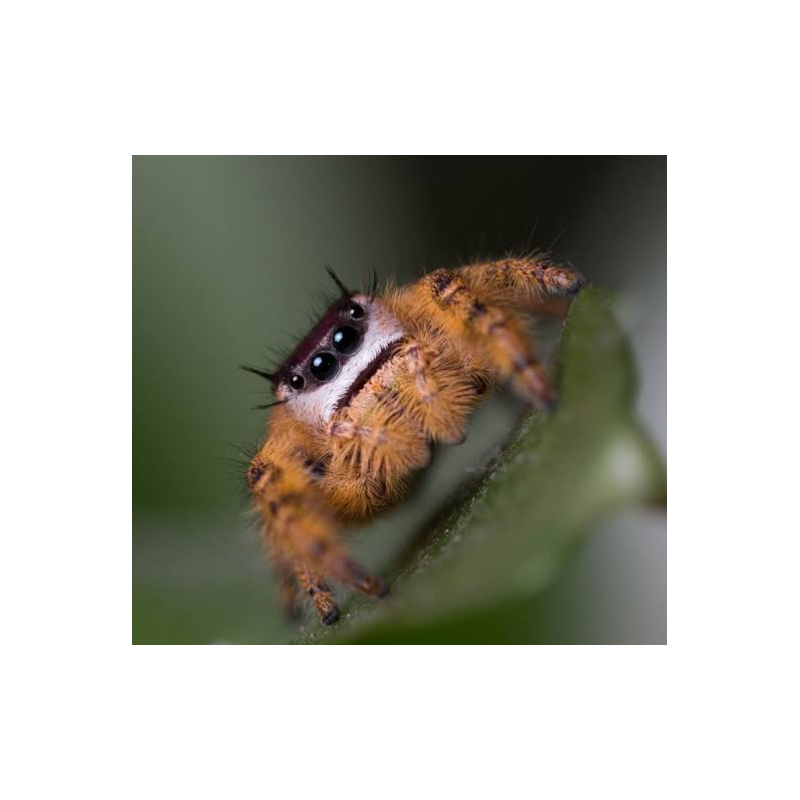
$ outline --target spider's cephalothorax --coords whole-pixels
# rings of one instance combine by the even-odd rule
[[[326,578],[335,578],[368,594],[382,596],[387,587],[350,558],[339,535],[344,523],[366,519],[401,498],[412,474],[428,462],[432,443],[458,443],[464,436],[467,418],[489,386],[498,381],[510,381],[521,396],[547,409],[554,399],[528,333],[525,313],[574,294],[584,282],[579,274],[536,256],[481,263],[451,271],[438,270],[409,286],[376,294],[351,293],[334,277],[342,293],[274,374],[246,368],[272,381],[279,407],[273,412],[266,441],[249,466],[247,482],[264,523],[264,540],[283,577],[282,589],[287,605],[293,606],[297,583],[310,595],[323,623],[332,624],[340,615]]]

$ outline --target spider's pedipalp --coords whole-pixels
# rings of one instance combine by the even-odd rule
[[[474,377],[452,350],[448,348],[433,349],[417,340],[412,340],[404,347],[403,354],[409,378],[399,388],[401,405],[430,440],[450,444],[462,443],[466,435],[466,423],[469,415],[478,403],[480,394],[476,389]]]

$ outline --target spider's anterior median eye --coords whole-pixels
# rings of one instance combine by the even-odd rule
[[[346,355],[355,352],[361,344],[361,335],[356,329],[350,326],[344,326],[337,329],[332,336],[332,343],[335,350],[340,353]]]
[[[348,313],[350,318],[355,320],[359,320],[363,318],[365,314],[364,308],[356,303],[352,303],[348,309]]]
[[[289,381],[290,385],[294,390],[299,391],[303,389],[305,384],[305,381],[303,377],[299,375],[292,375]]]
[[[339,372],[339,362],[332,353],[324,351],[316,354],[312,359],[310,366],[310,372],[315,379],[321,382],[325,382],[331,380]]]

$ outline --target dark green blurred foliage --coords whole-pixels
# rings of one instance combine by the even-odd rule
[[[345,158],[138,157],[133,162],[134,354],[134,600],[133,637],[136,642],[271,642],[295,637],[277,613],[269,571],[260,556],[234,461],[263,434],[265,414],[248,408],[269,398],[257,380],[234,369],[241,362],[260,362],[307,328],[315,292],[325,287],[323,264],[331,263],[347,282],[357,286],[374,266],[384,280],[411,281],[425,270],[532,246],[549,247],[615,294],[615,307],[629,335],[642,381],[637,415],[663,452],[666,447],[666,160],[662,158],[407,159]],[[489,624],[479,608],[472,612],[473,639],[491,641],[599,641],[660,642],[666,640],[666,525],[659,513],[628,513],[608,519],[574,555],[562,577],[530,606],[526,597]],[[395,564],[458,486],[480,476],[514,430],[524,408],[504,394],[486,404],[475,417],[467,444],[440,452],[410,503],[354,536],[354,551],[378,572]],[[305,636],[318,629],[309,620]]]

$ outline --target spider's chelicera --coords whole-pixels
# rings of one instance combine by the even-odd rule
[[[248,469],[248,485],[264,523],[263,539],[282,575],[281,590],[287,607],[294,608],[297,585],[310,596],[323,624],[334,623],[340,613],[326,578],[335,578],[367,594],[382,596],[387,586],[350,558],[339,536],[345,523],[366,519],[401,499],[413,472],[427,464],[433,444],[462,442],[468,417],[492,383],[509,381],[525,399],[549,409],[554,397],[525,326],[525,312],[565,303],[584,283],[579,273],[534,256],[482,263],[452,271],[438,270],[409,286],[378,293],[351,293],[329,269],[342,294],[274,373],[252,367],[244,368],[272,382],[278,402],[270,420],[269,435]]]

